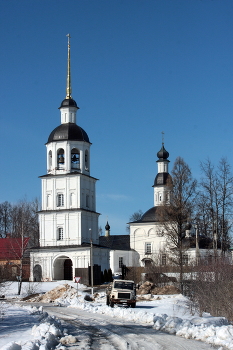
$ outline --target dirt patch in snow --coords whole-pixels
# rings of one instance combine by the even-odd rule
[[[146,295],[150,294],[159,295],[167,295],[176,294],[180,294],[180,290],[174,286],[172,285],[166,285],[162,287],[157,287],[151,282],[147,281],[141,285],[138,291],[138,295]]]
[[[77,290],[71,286],[67,284],[63,284],[65,285],[60,285],[49,291],[44,294],[35,295],[27,296],[29,297],[22,299],[29,302],[34,302],[51,303],[55,301],[56,299],[61,298],[65,298],[67,297],[72,298],[76,296],[77,296]]]
[[[167,285],[163,287],[157,287],[152,290],[153,294],[160,295],[167,295],[176,294],[180,294],[181,292],[178,288],[172,285]]]

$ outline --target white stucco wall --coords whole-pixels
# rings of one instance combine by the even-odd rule
[[[42,280],[45,281],[59,280],[64,278],[64,260],[69,259],[72,261],[73,277],[75,276],[75,268],[88,268],[91,264],[91,252],[90,247],[84,248],[80,248],[73,249],[62,249],[62,251],[42,250],[35,252],[30,253],[31,264],[30,269],[30,280],[33,281],[33,267],[36,265],[40,265],[42,270]],[[97,247],[93,247],[93,264],[100,265],[101,267],[101,271],[108,270],[110,266],[109,263],[109,249],[105,249]]]
[[[140,266],[144,266],[144,259],[153,259],[166,249],[166,238],[162,234],[163,229],[160,224],[154,223],[144,223],[140,224],[130,224],[130,247],[135,250],[139,254],[139,258]],[[147,242],[151,244],[151,253],[146,253],[146,246]]]

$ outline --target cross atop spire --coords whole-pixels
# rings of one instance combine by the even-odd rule
[[[67,73],[67,78],[66,95],[66,99],[72,99],[71,92],[72,92],[71,83],[71,78],[70,61],[70,38],[71,38],[70,34],[65,35],[68,37],[68,56]]]
[[[162,136],[162,145],[164,145],[164,132],[163,131],[161,132]]]

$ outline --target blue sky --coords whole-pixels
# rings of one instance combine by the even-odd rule
[[[73,97],[79,106],[77,122],[88,134],[91,142],[91,175],[101,180],[97,184],[97,211],[101,213],[100,224],[103,228],[108,217],[112,234],[126,234],[125,227],[130,215],[140,209],[144,212],[153,206],[153,182],[157,172],[156,155],[162,143],[161,131],[165,131],[165,147],[170,153],[170,171],[177,156],[182,156],[191,168],[195,178],[201,178],[199,163],[209,158],[216,164],[224,155],[233,167],[232,112],[233,108],[233,0],[227,0],[49,0],[11,1],[0,0],[0,32],[1,48],[0,52],[1,146],[1,165],[0,202],[6,201],[15,202],[25,197],[30,200],[41,196],[41,184],[38,176],[46,174],[46,153],[45,144],[51,131],[60,124],[60,113],[58,108],[65,97],[67,54],[67,33],[71,33],[71,64]]]

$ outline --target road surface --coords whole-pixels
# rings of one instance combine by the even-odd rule
[[[94,350],[213,350],[213,347],[205,343],[193,340],[189,340],[176,336],[154,330],[151,326],[125,321],[121,319],[114,318],[104,315],[89,313],[83,310],[54,306],[47,306],[43,305],[44,310],[60,319],[64,322],[69,334],[76,336],[78,340],[75,344],[69,345],[68,349],[72,350],[76,349],[83,350],[93,349]]]

